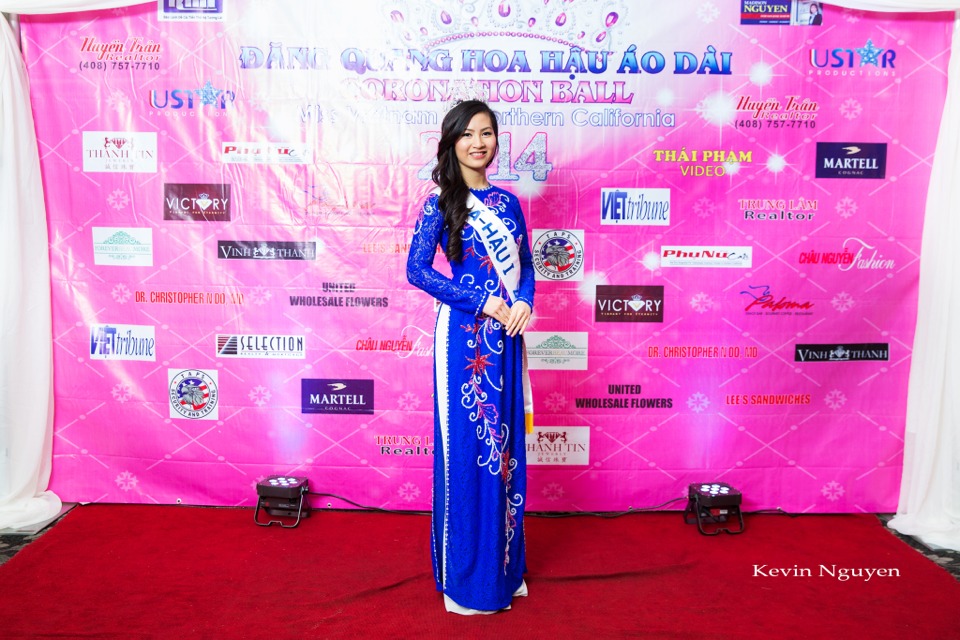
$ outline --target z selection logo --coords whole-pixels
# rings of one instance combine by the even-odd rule
[[[164,220],[215,221],[231,221],[231,184],[223,184],[165,183],[164,187],[165,191],[164,202]]]
[[[239,335],[217,334],[217,357],[242,358],[299,359],[305,359],[305,338],[301,335]]]
[[[860,361],[889,361],[889,343],[858,343],[856,344],[795,344],[795,362],[837,362]]]
[[[218,371],[168,369],[171,418],[184,418],[196,420],[218,420]]]
[[[583,279],[583,230],[534,230],[533,234],[536,238],[532,249],[536,280],[555,281],[579,281]]]
[[[817,142],[817,153],[816,178],[884,179],[885,171],[887,153],[887,143],[839,143]]]
[[[301,379],[302,413],[349,414],[374,414],[374,381],[370,379]]]
[[[596,285],[596,295],[595,322],[663,322],[663,306],[664,286],[618,286]]]

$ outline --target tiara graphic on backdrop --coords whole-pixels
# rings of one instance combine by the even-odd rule
[[[455,40],[479,36],[497,36],[528,37],[592,51],[611,49],[619,31],[628,26],[628,9],[623,2],[616,5],[605,2],[573,2],[569,0],[546,0],[542,2],[522,2],[515,0],[484,2],[463,0],[459,3],[445,6],[411,0],[403,0],[385,5],[385,14],[403,41],[409,45],[416,44],[422,47],[433,47]]]
[[[449,94],[449,98],[445,104],[445,113],[464,101],[477,100],[487,102],[489,99],[489,86],[485,83],[481,82],[474,78],[466,80],[460,79],[453,81]]]

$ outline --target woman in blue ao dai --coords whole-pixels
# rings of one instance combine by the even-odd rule
[[[523,335],[533,310],[534,274],[526,226],[517,197],[488,183],[485,171],[496,156],[498,129],[495,115],[484,102],[469,100],[456,105],[443,120],[433,179],[439,187],[424,201],[413,237],[406,269],[409,282],[434,296],[441,303],[435,331],[434,406],[435,443],[432,524],[432,553],[435,580],[448,611],[463,614],[490,613],[509,608],[513,597],[526,595],[523,517],[526,491],[525,428],[532,417]],[[452,278],[447,278],[432,267],[438,244],[450,262]]]

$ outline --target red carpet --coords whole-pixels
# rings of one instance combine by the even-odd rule
[[[428,517],[351,512],[318,512],[295,529],[256,527],[251,509],[94,505],[76,508],[49,531],[0,568],[0,637],[213,638],[618,638],[847,638],[960,639],[960,583],[892,535],[872,516],[748,516],[745,534],[703,537],[677,513],[642,514],[611,520],[584,517],[556,519],[527,517],[530,597],[514,600],[513,610],[490,616],[465,618],[445,613],[430,574]],[[860,570],[866,575],[840,581],[840,569]],[[900,576],[866,576],[867,570],[885,569]],[[783,577],[773,575],[773,568],[790,570]],[[820,565],[838,574],[831,578]]]

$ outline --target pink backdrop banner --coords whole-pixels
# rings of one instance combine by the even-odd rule
[[[433,448],[432,391],[433,300],[405,282],[405,257],[444,113],[454,99],[481,94],[500,115],[500,151],[489,178],[520,196],[530,230],[538,281],[534,321],[526,337],[535,395],[536,429],[528,438],[529,509],[610,510],[648,507],[685,495],[689,483],[723,480],[744,492],[745,507],[808,512],[893,511],[898,496],[926,190],[945,89],[952,14],[882,15],[823,6],[822,24],[812,25],[809,2],[604,3],[516,0],[495,3],[355,0],[347,3],[223,0],[187,12],[155,3],[108,11],[22,19],[48,206],[54,296],[56,425],[52,490],[68,501],[253,505],[257,481],[273,473],[307,477],[314,491],[339,494],[362,504],[401,509],[428,509]]]

